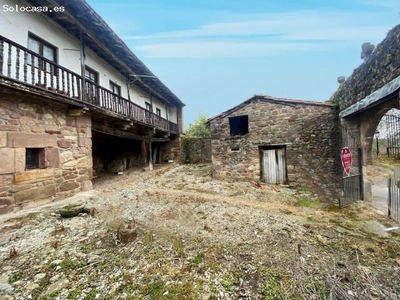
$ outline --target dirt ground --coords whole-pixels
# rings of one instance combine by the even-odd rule
[[[260,186],[252,182],[234,182],[212,179],[210,165],[171,165],[160,166],[152,171],[129,170],[122,175],[99,176],[95,181],[95,191],[83,193],[66,201],[0,218],[0,295],[0,299],[241,299],[400,299],[400,231],[384,229],[398,225],[361,202],[341,210],[333,205],[322,204],[308,192],[279,186]],[[59,207],[68,203],[80,202],[90,209],[90,213],[62,220],[58,213]],[[134,241],[125,244],[120,241],[119,231],[129,224],[135,229]]]

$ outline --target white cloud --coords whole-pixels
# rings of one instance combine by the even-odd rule
[[[187,58],[204,58],[227,57],[256,57],[271,56],[284,53],[282,52],[297,52],[315,50],[323,51],[328,49],[329,46],[316,43],[278,43],[256,42],[223,42],[201,41],[191,41],[193,42],[160,43],[138,46],[135,50],[142,52],[151,57]]]
[[[380,24],[375,20],[381,20],[384,16],[377,12],[373,13],[365,12],[308,10],[291,12],[244,15],[237,17],[237,21],[225,22],[218,22],[205,24],[193,29],[164,32],[148,35],[124,37],[126,41],[135,40],[135,51],[140,51],[143,55],[153,57],[180,57],[265,56],[277,53],[293,51],[320,51],[329,48],[328,44],[333,45],[337,42],[360,43],[368,41],[376,43],[383,39],[390,27]]]

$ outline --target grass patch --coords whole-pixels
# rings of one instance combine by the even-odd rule
[[[235,283],[230,274],[226,274],[222,279],[221,284],[229,291],[233,291],[234,287],[235,287]]]
[[[268,281],[263,287],[261,292],[264,297],[264,300],[270,300],[279,299],[279,297],[281,294],[281,288],[280,286],[274,277],[270,277],[269,276]]]
[[[389,157],[386,155],[380,155],[377,160],[382,167],[387,168],[393,170],[399,168],[400,168],[400,159],[396,157]]]
[[[80,262],[72,260],[64,260],[60,265],[61,269],[64,270],[73,270],[81,267],[85,265],[84,264]]]
[[[198,266],[200,264],[204,261],[204,253],[198,253],[193,259],[192,263],[196,266]]]
[[[21,273],[17,273],[15,274],[11,274],[9,278],[8,279],[8,283],[11,284],[18,281],[22,278],[22,274]]]
[[[90,300],[95,299],[98,292],[97,289],[91,289],[88,293],[83,299],[86,300]]]
[[[82,290],[78,289],[77,289],[70,291],[67,296],[67,299],[72,299],[72,300],[76,299],[82,294]]]
[[[306,197],[299,197],[294,200],[293,205],[299,207],[315,208],[320,206],[321,203],[320,202],[318,199],[310,199]]]

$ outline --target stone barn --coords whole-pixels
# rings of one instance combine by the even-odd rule
[[[337,200],[340,195],[341,184],[340,179],[341,169],[339,155],[339,132],[336,107],[332,104],[326,103],[285,99],[262,95],[256,95],[242,103],[208,120],[211,128],[212,140],[212,153],[213,175],[217,177],[226,177],[236,180],[259,180],[267,183],[294,186],[301,186],[315,192],[321,200],[330,201]]]

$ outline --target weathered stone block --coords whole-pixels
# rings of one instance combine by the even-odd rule
[[[16,173],[14,179],[16,184],[20,183],[31,182],[31,183],[36,182],[42,181],[48,179],[52,179],[53,177],[54,171],[51,169],[40,169],[38,170],[30,170]]]
[[[89,180],[89,176],[87,175],[81,175],[75,180],[78,182],[82,182],[87,181]]]
[[[25,170],[26,160],[26,149],[24,148],[16,148],[15,151],[15,172],[22,172]]]
[[[63,139],[59,139],[57,142],[58,146],[61,148],[70,148],[71,146],[71,141],[69,140]]]
[[[49,134],[60,134],[61,132],[58,126],[51,125],[47,125],[46,127],[45,125],[45,132]]]
[[[88,180],[86,181],[81,182],[81,191],[86,191],[93,190],[93,186],[92,181]]]
[[[6,132],[0,132],[0,147],[5,147],[7,144],[7,140],[6,136],[7,138]]]
[[[4,196],[7,195],[8,195],[9,190],[9,186],[0,186],[0,195]]]
[[[7,205],[9,205],[13,203],[14,201],[15,200],[11,197],[0,197],[0,206]]]
[[[73,161],[74,159],[73,154],[69,151],[62,151],[60,155],[60,162],[61,164],[65,164],[66,162]]]
[[[2,214],[6,214],[12,212],[13,210],[13,206],[11,205],[0,205],[0,215]]]
[[[8,186],[12,184],[13,180],[13,175],[9,174],[11,175],[0,175],[0,186]]]
[[[91,160],[87,158],[79,160],[77,167],[80,168],[90,168],[92,165],[92,160]]]
[[[79,140],[78,145],[81,147],[91,147],[92,145],[92,139],[87,137],[79,137]]]
[[[59,168],[60,166],[60,159],[59,150],[56,148],[45,148],[45,158],[47,162],[49,168]]]
[[[91,128],[86,128],[85,131],[86,137],[91,138],[92,138],[92,132]]]
[[[56,193],[56,188],[54,184],[53,185],[49,185],[41,187],[34,188],[16,193],[14,196],[15,202],[19,203],[22,202],[29,201],[33,201],[41,199],[46,199],[51,197],[55,195]]]
[[[28,183],[26,184],[16,184],[11,186],[9,190],[11,192],[9,193],[14,193],[30,189],[32,186],[32,185]]]
[[[13,173],[15,172],[15,149],[7,148],[0,148],[0,161],[1,159],[0,168],[0,174],[4,174]]]
[[[18,130],[18,126],[17,125],[13,125],[3,124],[4,125],[0,125],[0,131],[16,131]]]
[[[54,147],[57,145],[56,136],[54,135],[44,133],[42,134],[39,133],[35,134],[24,133],[20,133],[8,132],[8,138],[7,142],[9,147],[16,148],[37,148]]]
[[[81,187],[80,186],[78,183],[74,182],[68,182],[63,184],[59,188],[61,192],[73,190]]]

